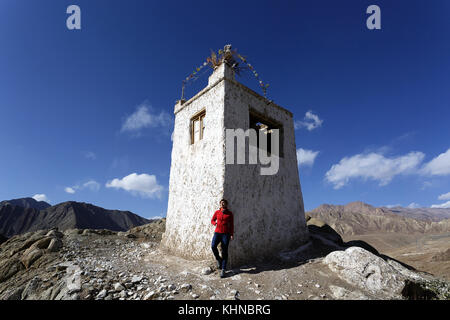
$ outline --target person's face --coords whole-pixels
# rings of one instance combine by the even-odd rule
[[[225,201],[221,201],[220,204],[222,208],[227,208],[227,203]]]

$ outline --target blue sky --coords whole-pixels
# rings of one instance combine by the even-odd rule
[[[106,208],[132,211],[145,217],[164,216],[167,205],[174,103],[181,95],[181,81],[206,59],[211,49],[217,50],[230,43],[249,59],[264,81],[270,84],[268,97],[295,113],[297,147],[303,156],[300,172],[305,208],[310,210],[323,203],[342,204],[358,200],[377,206],[390,205],[415,206],[450,205],[450,100],[450,3],[446,1],[245,1],[224,3],[207,1],[163,1],[43,0],[37,1],[1,0],[0,8],[0,200],[42,194],[52,204],[70,200],[89,202]],[[81,30],[68,30],[66,8],[74,3],[81,8]],[[366,8],[375,3],[381,8],[381,30],[368,30]],[[186,89],[190,97],[208,82],[206,75]],[[257,83],[249,74],[238,80],[258,91]]]

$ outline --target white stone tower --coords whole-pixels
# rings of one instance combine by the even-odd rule
[[[268,100],[235,80],[233,69],[225,62],[216,67],[209,79],[208,86],[187,101],[179,100],[175,106],[175,119],[169,188],[169,195],[166,228],[162,241],[162,248],[173,254],[194,260],[212,259],[211,242],[214,229],[210,222],[213,214],[218,208],[220,199],[224,198],[229,201],[229,207],[234,215],[235,239],[229,244],[229,266],[233,267],[261,260],[276,255],[281,251],[295,247],[306,241],[308,237],[304,214],[304,208],[298,170],[293,119],[292,113]],[[248,128],[253,127],[257,122],[278,129],[280,133],[280,147],[279,170],[275,175],[260,175],[261,164],[226,164],[226,129]],[[248,160],[248,139],[246,139],[246,152]]]

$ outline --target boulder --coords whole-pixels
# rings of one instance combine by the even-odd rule
[[[40,249],[34,248],[30,248],[25,251],[20,260],[25,267],[26,268],[28,269],[33,263],[43,255],[44,251]]]
[[[50,252],[54,252],[59,251],[60,248],[62,248],[63,244],[61,240],[58,238],[53,238],[50,242],[47,248],[48,251]]]
[[[47,249],[50,243],[53,238],[51,237],[45,237],[39,240],[34,243],[33,244],[30,248],[30,249],[34,248],[43,249]]]
[[[15,248],[16,249],[11,250],[11,255],[15,255],[17,253],[28,249],[35,243],[39,241],[45,237],[39,234],[34,234],[29,237],[25,235],[21,237],[12,238],[11,241],[13,240],[17,240],[23,243],[22,245],[18,247],[15,244],[11,243]],[[24,243],[23,239],[27,239]]]
[[[58,231],[59,230],[53,229],[49,231],[46,235],[48,237],[58,238],[62,238],[64,235],[63,233]]]
[[[360,247],[351,247],[343,251],[335,251],[329,254],[323,259],[323,263],[325,264],[342,279],[352,285],[376,295],[380,295],[389,298],[402,298],[401,294],[405,284],[406,277],[396,269],[383,259]],[[401,268],[401,266],[396,267]]]
[[[209,267],[204,267],[206,268],[202,268],[201,272],[203,275],[207,275],[211,274],[213,270]]]
[[[313,237],[325,239],[337,246],[344,246],[344,243],[340,235],[332,228],[329,225],[325,224],[318,223],[318,225],[313,224],[309,224],[308,226],[308,230],[311,236]],[[316,218],[311,218],[310,221],[314,219]]]

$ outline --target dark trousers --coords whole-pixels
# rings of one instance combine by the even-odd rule
[[[213,252],[216,259],[217,260],[222,262],[221,268],[224,270],[226,267],[227,262],[228,258],[228,247],[230,239],[230,234],[226,233],[214,233],[211,246]],[[222,257],[220,257],[217,247],[219,243],[221,243],[222,255]]]

